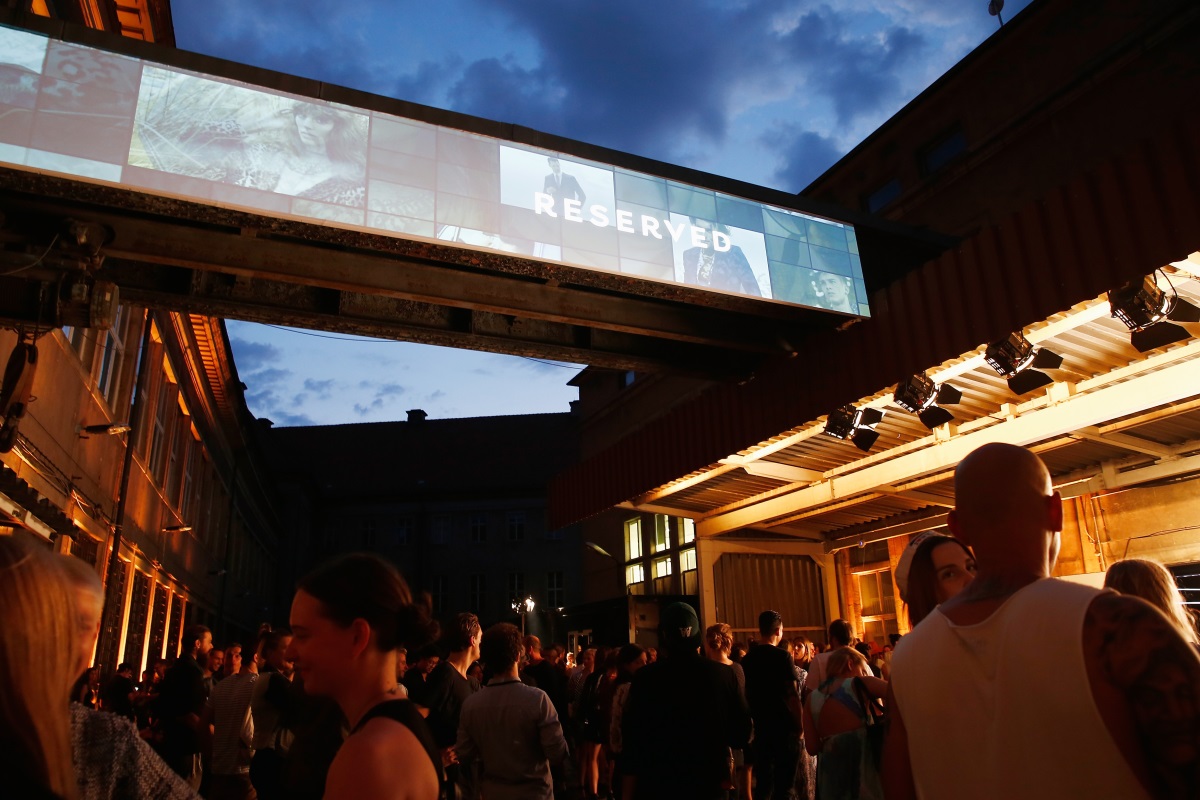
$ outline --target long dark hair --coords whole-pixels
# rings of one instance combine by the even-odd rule
[[[944,544],[953,543],[961,547],[966,554],[973,559],[973,554],[963,543],[954,537],[942,535],[932,535],[918,545],[913,555],[907,579],[906,602],[910,626],[914,627],[939,605],[936,592],[937,576],[932,557],[933,550]]]
[[[437,637],[438,625],[430,616],[428,603],[415,601],[407,583],[395,565],[375,554],[351,553],[337,558],[319,567],[300,581],[298,588],[321,602],[324,616],[344,627],[349,627],[357,618],[366,621],[374,634],[377,647],[384,652],[403,646],[413,650],[432,642]]]

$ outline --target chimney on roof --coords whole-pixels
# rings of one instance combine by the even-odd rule
[[[407,410],[407,421],[411,423],[419,423],[424,422],[428,415],[424,410],[418,409]]]

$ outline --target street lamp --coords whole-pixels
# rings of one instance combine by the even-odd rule
[[[523,599],[513,599],[511,605],[512,609],[520,616],[521,622],[521,631],[523,637],[525,634],[525,625],[526,615],[534,611],[536,604],[531,596],[527,596]]]

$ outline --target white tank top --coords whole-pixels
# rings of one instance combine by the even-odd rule
[[[1086,612],[1098,589],[1048,578],[1036,582],[1014,594],[983,623],[958,627],[937,610],[900,641],[893,655],[891,685],[908,734],[910,757],[918,795],[923,800],[1008,800],[1063,800],[1067,798],[1144,798],[1149,797],[1112,740],[1092,697],[1083,656],[1082,633]]]

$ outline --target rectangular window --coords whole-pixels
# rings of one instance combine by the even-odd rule
[[[671,545],[670,542],[669,519],[666,515],[655,514],[654,518],[655,526],[655,536],[653,550],[654,553],[660,553],[670,549]]]
[[[671,558],[668,556],[656,559],[652,563],[652,573],[654,578],[662,578],[672,575],[672,567]]]
[[[396,519],[394,539],[397,545],[407,545],[409,535],[413,530],[413,517],[401,517]]]
[[[631,561],[642,557],[642,551],[641,522],[640,518],[637,518],[626,521],[625,526],[626,560]]]
[[[638,562],[637,564],[631,564],[626,567],[626,583],[627,587],[639,587],[644,583],[645,579],[644,566]]]
[[[184,461],[184,468],[181,495],[181,515],[185,523],[195,525],[194,512],[196,505],[196,497],[198,493],[198,487],[195,480],[195,463],[198,457],[199,446],[190,438],[190,427],[186,434],[189,438],[187,450]]]
[[[372,518],[366,518],[360,521],[360,531],[363,548],[373,549],[376,545],[377,541],[376,536],[376,521]]]
[[[692,571],[697,569],[696,554],[696,550],[693,548],[680,551],[680,566],[682,572]]]
[[[448,576],[444,575],[435,575],[432,580],[431,593],[433,609],[433,613],[440,616],[445,613],[448,582]]]
[[[526,517],[524,512],[510,512],[507,517],[508,541],[515,542],[523,541],[525,537]]]
[[[920,164],[923,175],[931,175],[954,161],[966,152],[967,146],[965,135],[960,128],[955,127],[921,149]]]
[[[163,480],[162,471],[165,466],[167,453],[170,442],[169,437],[170,425],[173,408],[174,385],[164,378],[160,386],[154,413],[152,432],[149,467],[151,475],[161,484]]]
[[[695,541],[695,521],[689,518],[680,518],[680,544],[688,544]]]
[[[119,305],[113,322],[103,339],[97,383],[97,387],[111,408],[115,401],[118,382],[115,378],[119,375],[124,359],[124,341],[126,316],[124,307]]]
[[[449,544],[451,537],[451,518],[446,515],[438,515],[433,518],[431,524],[431,543],[441,545]]]
[[[473,544],[482,544],[486,542],[487,538],[487,515],[484,513],[475,513],[471,515],[469,523],[470,531],[470,539]]]
[[[486,602],[486,576],[482,574],[472,574],[470,577],[470,610],[476,614],[480,614],[484,611]]]
[[[181,410],[176,416],[176,420],[171,438],[165,487],[168,498],[173,506],[179,507],[180,502],[180,495],[184,466],[189,455],[190,441],[190,416]]]
[[[861,605],[861,616],[866,617],[896,616],[895,603],[893,585],[890,570],[885,569],[855,576],[858,582]]]
[[[900,196],[902,187],[899,179],[891,179],[867,195],[863,201],[866,210],[873,213],[882,209],[894,201]]]
[[[547,573],[546,592],[546,604],[552,608],[559,608],[563,607],[565,603],[564,574],[562,571],[551,571]]]
[[[509,593],[512,599],[521,599],[525,597],[525,586],[524,573],[518,572],[510,572],[508,578],[508,585]]]

